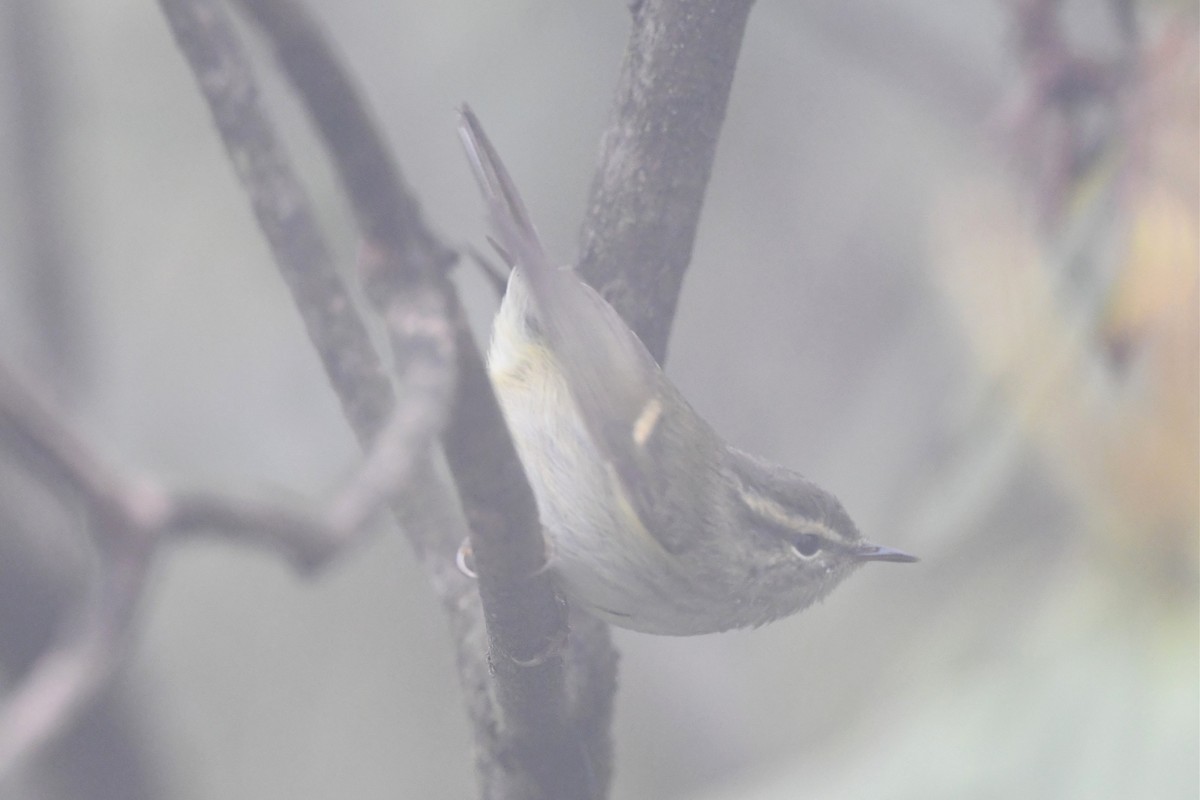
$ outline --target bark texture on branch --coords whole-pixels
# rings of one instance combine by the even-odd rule
[[[633,9],[633,26],[616,94],[612,121],[603,137],[600,162],[593,179],[580,239],[579,272],[621,313],[661,365],[664,359],[683,277],[690,262],[695,235],[752,0],[644,0]]]

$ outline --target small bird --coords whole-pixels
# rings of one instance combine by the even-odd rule
[[[801,475],[728,446],[688,403],[618,313],[571,269],[552,266],[512,181],[472,110],[463,106],[459,129],[473,171],[483,192],[494,244],[512,268],[494,324],[488,356],[489,374],[536,499],[556,581],[571,603],[616,626],[662,635],[693,635],[761,625],[802,610],[825,596],[858,566],[869,561],[914,562],[913,555],[865,542],[838,499]]]

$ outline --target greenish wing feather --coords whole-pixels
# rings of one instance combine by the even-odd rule
[[[489,221],[500,247],[525,274],[545,338],[559,359],[576,405],[598,450],[611,464],[631,505],[646,528],[668,552],[680,553],[708,531],[710,508],[717,484],[714,465],[719,461],[720,443],[713,431],[688,405],[615,310],[569,269],[558,269],[550,263],[514,185],[473,113],[464,107],[460,129],[474,171],[487,201]]]

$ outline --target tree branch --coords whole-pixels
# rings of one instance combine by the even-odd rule
[[[371,343],[365,325],[340,278],[305,191],[281,147],[272,124],[258,103],[258,92],[246,58],[227,15],[216,1],[162,0],[162,9],[207,101],[232,163],[253,205],[254,212],[313,343],[355,433],[365,447],[387,420],[394,398],[388,378]]]
[[[368,245],[397,260],[396,268],[405,271],[411,280],[434,280],[444,277],[447,267],[457,259],[454,251],[440,242],[424,223],[418,204],[391,158],[387,148],[351,76],[345,70],[324,33],[303,4],[294,0],[235,0],[271,42],[286,75],[296,89],[331,156],[349,197],[359,229]]]
[[[581,231],[578,270],[622,315],[661,365],[665,359],[667,342],[684,274],[689,263],[700,213],[752,0],[645,0],[632,5],[633,25],[615,95],[612,120],[604,136]],[[615,653],[608,647],[590,651],[577,660],[592,667],[592,673],[573,687],[572,704],[589,712],[580,715],[581,724],[611,725],[616,675]],[[606,749],[591,762],[610,771],[595,776],[596,786],[608,787],[612,762],[610,740],[588,731],[586,741]]]
[[[155,525],[161,505],[159,494],[120,480],[85,442],[73,434],[38,398],[28,391],[0,363],[0,431],[17,456],[52,479],[60,491],[64,489],[82,499],[96,544],[106,566],[88,601],[61,631],[56,643],[38,657],[0,708],[0,784],[19,762],[49,742],[78,714],[99,687],[105,685],[124,648],[155,548]]]
[[[429,233],[350,81],[316,27],[292,0],[240,0],[275,45],[284,67],[311,113],[337,165],[365,239],[361,266],[369,297],[388,325],[405,403],[391,416],[395,395],[332,263],[305,196],[259,106],[248,65],[228,20],[215,0],[159,0],[192,67],[262,227],[358,439],[376,443],[359,476],[338,497],[324,518],[213,495],[173,493],[127,483],[57,425],[57,417],[11,403],[4,408],[12,428],[85,498],[113,591],[102,590],[80,635],[42,658],[0,717],[0,742],[18,742],[8,752],[25,752],[37,741],[27,708],[51,709],[51,732],[103,681],[121,648],[157,541],[214,532],[282,551],[306,567],[336,555],[379,503],[406,477],[412,483],[393,506],[446,606],[459,639],[460,670],[476,732],[479,771],[486,797],[596,798],[605,795],[612,765],[608,730],[615,687],[615,657],[603,623],[580,619],[566,644],[564,614],[546,574],[535,505],[445,272],[451,252]],[[696,224],[749,5],[650,0],[635,10],[635,26],[583,236],[585,273],[599,283],[660,359]],[[481,617],[470,583],[454,572],[443,531],[452,528],[445,489],[425,470],[423,443],[435,432],[453,390],[443,442],[470,525],[484,612]],[[63,652],[84,669],[62,670]],[[445,366],[453,359],[459,368],[456,386]],[[484,620],[491,658],[483,656]]]
[[[57,642],[35,660],[22,682],[13,689],[0,708],[0,787],[16,765],[53,740],[86,706],[98,689],[106,685],[124,652],[155,549],[152,541],[136,535],[128,519],[114,518],[103,520],[93,519],[93,526],[107,543],[108,551],[101,581],[86,604],[60,635]]]
[[[15,0],[6,6],[8,12],[0,38],[11,59],[7,64],[11,80],[13,104],[10,120],[14,154],[13,197],[19,200],[15,210],[19,216],[17,245],[23,251],[20,289],[24,295],[18,309],[29,316],[25,323],[39,334],[36,339],[39,372],[54,385],[56,393],[67,398],[78,394],[84,382],[89,323],[67,220],[66,188],[62,134],[62,94],[55,70],[62,55],[55,34],[51,12],[38,0]]]
[[[409,391],[378,439],[378,447],[332,501],[325,516],[214,494],[168,491],[149,481],[133,481],[123,476],[63,422],[63,418],[0,364],[0,435],[25,465],[48,477],[54,488],[83,504],[100,560],[98,583],[73,621],[62,629],[58,642],[40,656],[0,708],[0,779],[29,754],[51,741],[107,682],[128,641],[149,568],[161,543],[172,538],[216,535],[260,546],[288,557],[301,568],[317,567],[346,550],[358,537],[369,517],[417,474],[450,395],[450,353],[443,352],[417,373],[427,381],[426,392]]]
[[[488,632],[500,715],[485,703],[472,704],[480,746],[495,743],[490,758],[499,769],[481,771],[499,782],[484,789],[492,796],[530,795],[549,797],[591,796],[586,752],[606,748],[586,748],[568,724],[562,657],[556,646],[566,635],[565,618],[544,565],[544,550],[533,497],[505,427],[480,358],[445,275],[449,252],[425,227],[416,204],[407,191],[350,80],[302,6],[289,0],[240,0],[274,46],[284,69],[307,108],[336,164],[365,240],[360,265],[368,296],[386,317],[420,291],[428,302],[440,301],[454,323],[458,385],[443,442],[470,528]],[[210,44],[184,40],[210,32],[220,14],[212,0],[163,0],[164,9],[184,24],[172,22],[184,50],[203,53]],[[460,663],[488,664],[484,651],[460,652]],[[229,30],[220,35],[230,53],[237,44]],[[212,89],[197,69],[202,89],[209,95]],[[474,646],[473,640],[463,639],[459,647]],[[360,439],[369,439],[370,431],[360,431]],[[460,612],[472,606],[454,605]]]
[[[690,261],[698,221],[752,0],[644,0],[633,7],[633,26],[618,85],[612,121],[602,140],[600,163],[593,180],[580,237],[579,271],[623,316],[657,360],[663,362],[683,276]]]

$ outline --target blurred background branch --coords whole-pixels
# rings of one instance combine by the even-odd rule
[[[99,561],[95,587],[76,614],[68,615],[58,642],[39,655],[0,706],[0,782],[7,780],[22,761],[63,733],[98,690],[104,687],[126,648],[146,584],[148,570],[161,542],[177,535],[216,535],[277,552],[304,570],[320,566],[352,545],[377,509],[409,485],[414,468],[427,462],[426,452],[443,420],[452,389],[452,332],[448,325],[438,326],[427,317],[416,321],[391,307],[388,321],[396,354],[406,354],[400,385],[406,390],[361,467],[331,501],[326,515],[306,515],[291,508],[208,493],[169,493],[147,481],[126,479],[65,424],[62,413],[49,407],[0,364],[0,434],[6,447],[44,480],[63,501],[79,503],[89,524]]]
[[[0,257],[0,269],[13,276],[3,314],[21,323],[6,327],[5,338],[61,403],[74,410],[87,404],[95,375],[94,308],[87,302],[91,275],[84,270],[76,252],[77,232],[66,159],[70,103],[69,78],[62,69],[66,43],[56,11],[35,0],[12,0],[0,10],[0,47],[10,90],[4,140],[14,167],[3,181],[14,203],[0,203],[15,223],[4,238],[6,258]],[[54,631],[66,624],[82,625],[71,610],[88,591],[89,568],[74,537],[76,524],[21,466],[0,457],[0,643],[0,675],[20,676],[50,648],[64,643],[54,641]],[[113,786],[132,800],[153,795],[152,769],[131,723],[135,695],[119,683],[108,688],[59,740],[53,766],[31,775],[31,785],[53,785],[65,796],[106,795]],[[1,747],[12,754],[24,746],[10,739]]]
[[[21,201],[17,207],[20,219],[15,245],[22,255],[25,302],[22,309],[33,329],[41,333],[31,345],[40,372],[60,397],[69,397],[85,388],[90,355],[87,351],[89,314],[70,227],[63,223],[67,220],[61,143],[63,120],[61,77],[56,68],[59,55],[53,17],[41,4],[27,0],[15,0],[7,5],[4,39],[14,80],[13,127],[16,162],[14,190]]]
[[[1091,52],[1069,43],[1059,3],[1032,1],[1013,4],[1013,27],[1020,46],[1023,77],[1002,133],[1025,182],[1007,189],[993,176],[991,186],[973,185],[970,205],[960,196],[949,197],[934,220],[941,250],[933,274],[958,312],[984,378],[1005,401],[1023,432],[1043,450],[1065,488],[1078,494],[1102,562],[1115,556],[1122,569],[1138,569],[1160,593],[1171,586],[1192,596],[1197,578],[1200,435],[1197,264],[1198,171],[1200,164],[1189,142],[1200,138],[1196,117],[1196,36],[1182,17],[1148,21],[1146,33],[1130,20],[1128,3],[1108,2],[1112,52]]]

